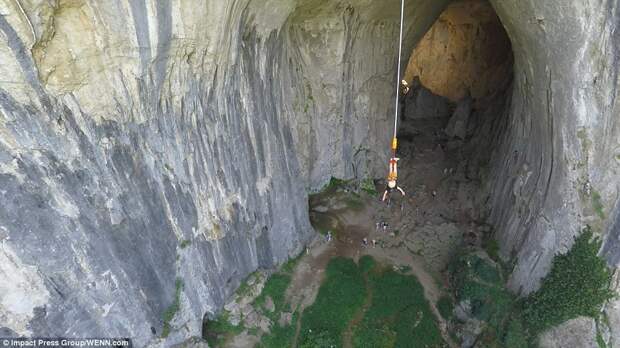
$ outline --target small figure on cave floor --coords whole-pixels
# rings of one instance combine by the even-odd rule
[[[330,242],[332,239],[332,235],[331,231],[327,231],[326,238],[326,242]]]
[[[365,236],[362,240],[362,243],[363,247],[367,247],[368,245],[368,240]]]
[[[382,201],[386,201],[390,193],[395,190],[399,191],[404,197],[405,195],[404,190],[398,186],[397,181],[397,163],[400,158],[392,157],[389,162],[389,172],[387,180],[387,186],[382,197]]]

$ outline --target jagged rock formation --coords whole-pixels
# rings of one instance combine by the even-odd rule
[[[240,0],[193,2],[141,1],[34,1],[1,0],[0,5],[0,279],[0,327],[9,334],[132,336],[139,347],[156,342],[163,326],[162,315],[175,301],[175,283],[183,282],[168,344],[199,334],[202,315],[216,311],[244,277],[258,267],[271,267],[301,248],[310,236],[305,190],[318,188],[330,177],[383,176],[390,132],[398,5],[396,1]],[[533,291],[548,270],[554,253],[565,251],[584,223],[594,226],[605,239],[604,256],[616,267],[620,259],[618,189],[620,162],[620,124],[618,94],[619,1],[491,1],[510,39],[514,56],[514,80],[509,102],[500,105],[479,129],[487,149],[493,149],[485,178],[490,218],[497,228],[503,256],[517,259],[510,285],[517,292]],[[407,0],[406,52],[410,53],[449,1]],[[611,327],[612,340],[618,344],[619,327]]]

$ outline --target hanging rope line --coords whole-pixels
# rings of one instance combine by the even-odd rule
[[[399,41],[398,58],[397,74],[396,85],[395,108],[394,119],[394,126],[392,142],[392,149],[393,157],[395,157],[397,146],[397,134],[398,122],[399,110],[400,94],[401,72],[401,63],[402,49],[403,35],[404,13],[404,1],[406,0],[401,0],[400,19]]]

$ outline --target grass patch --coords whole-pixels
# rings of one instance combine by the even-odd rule
[[[184,249],[190,245],[191,245],[191,241],[189,240],[182,240],[179,245],[180,248],[183,249]]]
[[[162,337],[165,338],[169,335],[171,327],[170,328],[170,323],[178,311],[180,307],[180,295],[183,288],[183,282],[181,278],[176,278],[175,285],[175,296],[173,302],[164,312],[162,316],[163,326],[162,333]]]
[[[361,268],[350,259],[338,257],[331,260],[327,266],[325,278],[314,303],[305,309],[302,319],[302,323],[299,341],[301,346],[313,343],[319,337],[324,340],[340,342],[342,334],[348,323],[363,304],[366,296],[366,291]]]
[[[277,317],[279,317],[279,313],[284,310],[285,300],[285,292],[289,285],[291,280],[291,276],[287,274],[277,273],[271,276],[267,281],[260,295],[254,301],[255,308],[258,307],[262,308],[265,315],[273,321],[277,321]],[[273,300],[275,310],[271,313],[265,309],[265,303],[268,296]]]
[[[376,265],[376,261],[372,257],[368,255],[364,255],[359,259],[358,264],[359,268],[362,273],[367,273],[371,271]]]
[[[286,326],[282,327],[276,323],[271,326],[271,330],[270,334],[264,335],[261,337],[261,341],[258,345],[259,348],[278,348],[291,347],[293,343],[294,338],[296,329],[296,323],[298,319],[298,315],[296,311],[295,313],[293,313],[291,324]]]
[[[438,300],[437,304],[437,308],[442,317],[446,320],[450,320],[453,316],[454,304],[451,298],[447,296],[443,296]]]
[[[422,286],[414,276],[400,274],[391,269],[379,270],[375,270],[369,274],[369,285],[372,289],[372,302],[360,324],[355,328],[353,346],[358,347],[411,347],[414,341],[416,347],[443,347],[443,341],[434,316],[427,301],[424,296],[424,290]]]
[[[543,280],[540,289],[525,300],[524,305],[524,319],[533,333],[538,333],[573,318],[580,316],[597,317],[603,304],[614,296],[609,287],[611,275],[604,260],[597,255],[601,245],[600,239],[592,239],[593,235],[589,227],[584,229],[581,235],[577,237],[571,250],[563,255],[558,255],[554,258],[551,270]]]

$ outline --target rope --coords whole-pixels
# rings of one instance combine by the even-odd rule
[[[395,108],[394,127],[393,138],[395,139],[397,136],[398,119],[399,109],[400,85],[401,77],[401,62],[402,50],[403,34],[404,12],[404,0],[401,0],[400,24],[399,39],[398,62],[397,72],[396,89]]]

